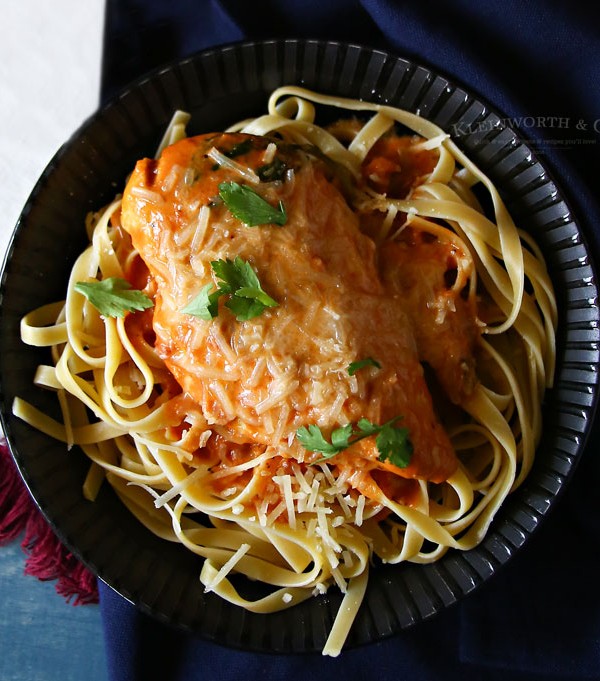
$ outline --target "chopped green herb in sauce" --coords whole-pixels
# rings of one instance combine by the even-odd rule
[[[381,425],[374,424],[365,418],[359,419],[355,428],[351,423],[332,430],[329,442],[325,437],[319,427],[313,424],[299,428],[296,432],[296,438],[308,451],[319,452],[324,456],[313,463],[320,463],[338,454],[357,442],[369,436],[376,435],[376,445],[379,452],[378,458],[382,461],[387,461],[400,468],[408,467],[413,451],[413,446],[410,440],[408,429],[403,427],[397,427],[392,424],[401,417],[396,417]]]
[[[132,288],[130,283],[125,279],[117,277],[111,277],[100,281],[90,282],[77,282],[74,287],[76,291],[84,295],[95,308],[103,315],[110,317],[123,317],[126,312],[141,311],[153,307],[153,301],[141,291]]]
[[[267,307],[274,307],[278,305],[276,301],[265,293],[256,274],[249,263],[238,256],[233,261],[229,259],[212,261],[211,266],[214,272],[220,280],[219,286],[215,291],[211,292],[213,285],[209,284],[203,287],[196,297],[183,309],[184,313],[206,320],[210,320],[218,315],[218,302],[220,297],[229,296],[225,306],[234,313],[238,321],[243,321],[251,319],[262,314]]]
[[[230,212],[237,218],[249,226],[254,226],[268,224],[284,225],[287,220],[287,215],[283,204],[280,200],[278,208],[274,207],[248,186],[233,182],[221,182],[219,186],[219,195]]]

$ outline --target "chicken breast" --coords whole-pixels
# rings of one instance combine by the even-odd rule
[[[414,451],[409,467],[397,470],[400,475],[442,482],[457,468],[457,460],[446,433],[437,420],[420,364],[414,336],[400,294],[386,292],[378,274],[374,242],[360,231],[358,218],[349,206],[329,165],[309,150],[276,140],[233,133],[191,137],[166,148],[158,161],[147,159],[138,162],[124,192],[121,221],[150,272],[156,294],[153,321],[157,350],[185,392],[192,396],[216,431],[233,442],[276,446],[293,456],[300,444],[291,437],[300,426],[318,425],[324,432],[364,417],[379,425],[395,417],[408,428]],[[224,285],[213,262],[246,263],[257,276],[261,289],[274,303],[252,318],[240,319],[228,303],[234,296],[229,292],[219,296],[212,316],[190,314],[190,304]],[[258,225],[226,197],[227,187],[256,205],[256,196],[272,208]],[[377,452],[372,437],[347,450],[347,455],[375,459]],[[351,375],[349,364],[367,358],[377,360]]]
[[[445,395],[454,403],[459,405],[469,398],[477,382],[475,367],[475,347],[479,332],[476,322],[476,312],[473,300],[463,295],[467,282],[462,287],[454,285],[452,279],[457,269],[457,261],[462,256],[454,244],[429,238],[427,233],[415,232],[408,226],[398,241],[389,243],[381,255],[380,268],[385,286],[402,296],[405,309],[410,319],[417,344],[420,360],[427,363],[433,370]]]

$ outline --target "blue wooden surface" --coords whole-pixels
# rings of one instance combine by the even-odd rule
[[[106,681],[107,675],[100,611],[97,605],[74,606],[69,604],[55,591],[54,582],[42,582],[33,577],[24,575],[24,554],[17,541],[0,549],[0,681]]]

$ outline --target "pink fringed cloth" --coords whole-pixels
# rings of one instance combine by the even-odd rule
[[[0,445],[0,547],[21,538],[21,546],[26,556],[24,572],[43,581],[56,580],[55,590],[73,605],[98,603],[98,591],[96,578],[59,540],[36,506],[23,482],[5,442],[1,440]]]

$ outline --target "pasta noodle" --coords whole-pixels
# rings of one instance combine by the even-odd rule
[[[263,116],[236,124],[224,133],[185,138],[186,115],[178,112],[154,160],[140,161],[120,198],[89,218],[90,245],[73,266],[64,301],[29,313],[20,328],[25,343],[51,347],[53,364],[40,367],[35,383],[57,392],[63,416],[61,424],[17,397],[13,413],[56,439],[81,447],[92,463],[83,494],[92,501],[105,478],[130,511],[156,535],[179,543],[205,560],[199,576],[206,590],[255,613],[285,609],[336,586],[345,597],[322,653],[339,655],[363,598],[372,561],[432,563],[449,551],[477,547],[506,496],[523,481],[531,468],[542,428],[541,403],[554,374],[556,302],[543,258],[530,237],[516,227],[495,186],[443,131],[422,117],[389,106],[328,96],[289,86],[274,91]],[[136,293],[142,291],[149,304],[114,315],[102,311],[80,284],[126,280]],[[272,591],[258,600],[247,600],[230,579],[234,572],[270,585]],[[235,200],[269,213],[254,226]],[[236,292],[224,277],[234,266],[243,283]],[[317,122],[325,111],[332,124]]]

